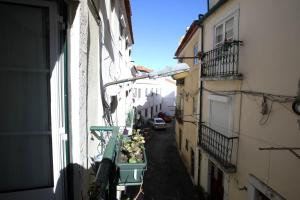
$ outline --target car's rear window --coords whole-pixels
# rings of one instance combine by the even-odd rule
[[[158,123],[164,123],[164,121],[160,119],[159,119],[154,120]]]

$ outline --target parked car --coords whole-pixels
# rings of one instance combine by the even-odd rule
[[[172,122],[172,116],[168,115],[168,113],[160,112],[158,113],[158,117],[163,119],[166,123]]]
[[[155,129],[164,129],[166,128],[166,124],[164,120],[161,118],[152,118],[148,120],[148,124]]]

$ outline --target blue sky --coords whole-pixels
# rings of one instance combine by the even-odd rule
[[[207,0],[131,0],[134,43],[132,53],[132,60],[138,65],[142,65],[154,69],[158,69],[178,63],[173,57],[178,46],[179,40],[185,33],[186,28],[191,25],[192,22],[198,18],[198,14],[202,13],[203,15],[207,10]]]

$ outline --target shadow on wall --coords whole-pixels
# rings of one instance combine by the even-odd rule
[[[93,164],[91,168],[87,169],[77,164],[71,164],[66,168],[60,171],[60,176],[57,182],[56,187],[51,199],[80,200],[86,199],[93,200],[107,200],[116,198],[116,188],[114,184],[111,184],[111,187],[109,188],[110,192],[106,189],[106,185],[105,181],[112,183],[116,179],[112,176],[105,177],[105,175],[99,176],[98,179],[101,178],[101,180],[107,178],[107,180],[100,182],[100,180],[96,181],[96,177],[97,171],[101,164],[102,163],[107,163],[107,159],[103,161]],[[109,165],[109,169],[110,174],[113,174],[111,170],[115,169],[113,166]],[[109,159],[108,161],[110,164],[111,162]],[[106,168],[108,165],[105,165]],[[63,188],[63,191],[60,189]],[[90,180],[90,182],[86,181]],[[87,185],[88,187],[84,186]]]
[[[106,48],[112,61],[114,62],[115,59],[114,56],[113,48],[112,43],[112,34],[110,24],[109,22],[107,10],[105,9],[106,7],[106,1],[100,1],[99,10],[100,8],[100,13],[102,13],[103,19],[102,26],[104,26],[104,28],[101,27],[101,31],[104,30],[105,30],[103,34],[104,34],[104,44],[101,45],[105,45]],[[89,6],[91,10],[93,10],[90,4],[92,3],[89,3]]]

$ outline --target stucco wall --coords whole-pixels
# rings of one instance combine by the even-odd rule
[[[179,86],[178,89],[177,98],[182,98],[184,102],[183,120],[184,120],[182,125],[177,122],[177,126],[182,128],[182,139],[181,143],[182,145],[181,150],[182,158],[186,167],[188,172],[191,174],[191,148],[194,153],[194,175],[192,179],[195,184],[197,184],[198,174],[198,149],[197,145],[198,137],[198,129],[197,125],[199,120],[199,86],[200,74],[199,65],[200,61],[198,59],[198,63],[194,63],[194,59],[183,59],[183,62],[189,65],[190,69],[189,74],[184,81],[184,86]],[[197,45],[199,52],[201,47],[199,38],[200,34],[199,28],[193,35],[191,39],[187,43],[181,52],[180,51],[179,57],[194,57],[194,46]],[[176,132],[177,140],[179,139],[179,130],[177,127]],[[193,102],[195,99],[195,111],[193,111]],[[188,149],[186,149],[186,141],[188,141]]]
[[[300,75],[297,56],[300,44],[296,37],[300,34],[300,13],[296,10],[300,7],[300,2],[295,0],[281,1],[263,1],[231,0],[204,21],[205,28],[204,45],[205,51],[213,49],[214,25],[233,12],[239,12],[239,40],[244,41],[244,45],[240,48],[240,61],[239,70],[244,76],[243,81],[213,81],[205,83],[205,87],[214,90],[248,90],[266,93],[295,96],[298,89],[297,83]],[[298,147],[300,143],[299,125],[297,121],[298,117],[291,111],[291,103],[281,103],[268,101],[268,107],[271,111],[268,120],[263,126],[259,122],[263,117],[261,113],[262,95],[243,94],[240,98],[240,94],[235,96],[234,129],[239,136],[239,142],[237,172],[230,177],[229,185],[229,199],[248,199],[247,191],[238,189],[248,185],[249,173],[253,174],[271,188],[287,199],[298,199],[299,195],[300,175],[298,171],[300,164],[299,159],[288,151],[260,151],[258,147]],[[203,108],[203,119],[208,120],[208,107],[207,94],[205,94]],[[202,170],[203,176],[208,172]],[[206,182],[205,178],[201,181]]]
[[[106,125],[103,119],[103,112],[101,94],[105,92],[100,87],[100,76],[104,77],[104,83],[126,78],[131,77],[130,68],[131,67],[129,54],[130,44],[126,50],[125,45],[125,38],[119,40],[119,12],[125,12],[124,1],[117,1],[115,5],[115,11],[112,12],[110,6],[110,0],[96,2],[96,8],[100,9],[96,11],[89,1],[83,1],[70,8],[70,14],[74,17],[70,23],[69,56],[69,97],[70,111],[71,149],[72,155],[70,161],[80,167],[74,169],[74,199],[88,199],[88,193],[89,184],[95,179],[90,173],[90,157],[95,157],[98,153],[97,147],[99,143],[95,137],[93,141],[88,127],[95,125]],[[126,113],[132,106],[132,95],[130,94],[131,84],[127,83],[119,87],[117,91],[113,91],[110,87],[106,91],[108,104],[112,92],[116,92],[119,101],[117,111],[113,115],[114,125],[125,125]],[[100,24],[97,23],[97,17],[96,12],[99,12],[101,20]],[[102,69],[103,74],[100,74],[100,66]],[[126,97],[126,91],[128,91],[128,95]]]

